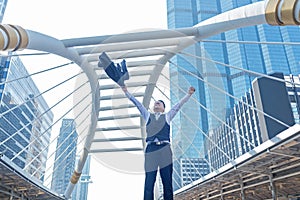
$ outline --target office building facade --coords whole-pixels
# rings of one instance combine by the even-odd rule
[[[88,194],[88,187],[90,183],[92,183],[91,177],[90,174],[90,168],[91,156],[89,155],[82,170],[82,173],[80,178],[74,189],[73,193],[72,194],[72,200],[87,200]],[[76,160],[80,159],[79,158],[78,156]]]
[[[39,90],[32,79],[30,77],[28,72],[22,62],[18,57],[2,56],[0,60],[0,74],[1,78],[0,97],[0,111],[1,115],[0,122],[0,151],[12,161],[15,165],[24,170],[41,181],[43,182],[51,133],[51,125],[53,121],[53,113],[51,112],[44,98],[40,94]]]
[[[253,86],[246,95],[242,97],[240,102],[234,105],[231,115],[227,118],[226,123],[210,131],[209,138],[206,142],[205,148],[207,153],[207,158],[211,166],[211,170],[219,168],[258,146],[264,142],[272,138],[289,127],[294,125],[299,119],[299,113],[300,103],[295,99],[299,99],[299,95],[296,91],[300,91],[300,85],[295,84],[291,84],[290,80],[299,81],[299,76],[285,76],[281,73],[275,73],[271,75],[283,81],[274,80],[269,78],[262,77],[255,79],[252,83]]]
[[[172,132],[175,152],[174,154],[175,160],[179,160],[184,157],[189,158],[197,158],[198,156],[189,151],[191,146],[197,146],[200,156],[204,155],[204,147],[205,139],[210,131],[220,126],[228,117],[237,100],[226,94],[227,93],[239,99],[246,94],[251,87],[251,83],[256,77],[236,68],[232,68],[216,63],[217,62],[247,70],[265,74],[270,74],[276,72],[281,72],[285,75],[293,74],[295,75],[300,73],[299,59],[300,57],[300,48],[296,45],[275,45],[265,43],[267,42],[291,42],[300,41],[299,26],[282,27],[265,25],[259,25],[229,31],[207,38],[207,42],[199,42],[183,51],[198,57],[190,57],[180,54],[172,58],[170,68],[171,104],[175,104],[183,95],[183,91],[178,89],[179,85],[193,85],[196,89],[196,98],[200,100],[201,106],[190,105],[196,109],[188,110],[183,109],[174,122],[177,124],[183,124],[180,127],[172,126]],[[258,2],[260,0],[243,0],[239,1],[231,0],[217,1],[197,0],[193,1],[179,0],[167,0],[168,29],[191,27],[206,19],[210,18],[226,11],[252,3]],[[197,122],[201,130],[196,129],[187,121]],[[262,43],[248,44],[240,43],[237,41],[253,41]],[[225,92],[220,92],[206,83],[211,83]],[[188,142],[185,138],[185,133],[194,140]],[[196,78],[187,72],[195,73],[199,78]],[[173,174],[180,174],[180,169],[173,169],[179,172]],[[187,118],[184,113],[188,113],[190,119]],[[207,59],[197,59],[204,56]],[[222,41],[231,41],[229,44]],[[219,119],[215,119],[217,115]]]
[[[206,157],[210,164],[210,172],[221,167],[235,159],[259,145],[263,142],[262,140],[261,131],[259,127],[259,121],[254,98],[253,91],[251,90],[243,97],[242,97],[240,102],[234,105],[231,115],[227,118],[225,123],[214,129],[209,131],[209,138],[210,139],[206,140],[205,147],[207,153]]]
[[[184,158],[180,160],[180,164],[181,174],[180,173],[181,181],[181,187],[182,187],[189,184],[194,181],[195,181],[204,176],[210,172],[210,169],[208,164],[205,159],[201,158],[184,159]]]
[[[292,112],[294,117],[295,123],[299,124],[300,122],[300,75],[290,75],[288,76],[284,76],[285,82],[286,80],[286,85],[289,98],[291,105]]]
[[[77,140],[78,136],[74,119],[63,119],[62,124],[60,128],[60,132],[57,141],[56,151],[54,165],[51,189],[60,194],[64,194],[65,191],[70,181],[70,177],[72,176],[73,171],[75,167],[76,156],[77,146]]]
[[[5,12],[8,0],[0,0],[0,22],[4,21],[3,20],[3,19]]]

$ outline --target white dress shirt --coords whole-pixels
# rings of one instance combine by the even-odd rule
[[[180,100],[177,104],[172,107],[170,111],[166,113],[166,121],[170,126],[170,123],[177,113],[181,108],[183,105],[183,104],[187,102],[191,95],[189,94],[188,93],[185,97]],[[137,107],[146,123],[146,125],[148,121],[150,116],[150,112],[143,106],[143,104],[138,101],[132,94],[127,91],[126,93],[125,93],[129,100],[131,100],[136,107]],[[154,113],[157,120],[159,117],[159,116],[163,113],[157,112],[159,113]]]

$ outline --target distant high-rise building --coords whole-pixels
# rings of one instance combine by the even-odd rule
[[[0,83],[4,82],[6,78],[8,69],[9,67],[10,60],[3,57],[2,59],[1,57],[1,61],[0,76]],[[0,23],[2,23],[6,8],[7,4],[7,0],[0,0]],[[4,87],[4,84],[1,84],[0,87],[0,99],[1,99]]]
[[[295,122],[295,123],[299,124],[300,122],[300,75],[290,75],[288,76],[284,76],[285,82],[286,80],[286,85],[292,110]]]
[[[261,77],[254,80],[252,84],[253,85],[254,101],[255,99],[257,109],[261,111],[258,115],[260,129],[263,142],[267,141],[289,127],[295,124],[294,116],[292,110],[290,101],[286,87],[285,83],[265,77]],[[284,76],[283,73],[275,73],[271,76],[284,80]]]
[[[0,111],[1,115],[0,122],[0,151],[19,167],[28,172],[39,180],[43,181],[46,165],[49,142],[50,142],[51,128],[49,128],[53,122],[53,114],[50,110],[44,98],[40,94],[40,92],[21,61],[18,57],[2,56],[0,59],[0,78],[1,82],[0,87]],[[26,78],[20,79],[20,77],[28,77]]]
[[[181,187],[185,186],[194,181],[195,181],[204,176],[210,172],[210,169],[208,164],[204,159],[200,158],[193,158],[191,159],[181,159],[180,162],[181,175],[180,173],[181,181]]]
[[[77,140],[78,136],[74,119],[63,119],[58,139],[57,140],[57,144],[54,164],[53,175],[52,180],[51,189],[60,194],[64,194],[65,191],[70,181],[73,171],[75,167],[76,156],[77,144]]]
[[[216,64],[208,59],[231,66],[265,74],[270,74],[276,72],[281,72],[285,75],[291,74],[296,75],[300,74],[300,47],[296,45],[277,45],[267,44],[264,42],[295,42],[300,40],[299,26],[284,26],[256,25],[258,26],[247,27],[229,31],[207,38],[208,42],[199,42],[183,50],[187,53],[198,56],[198,58],[179,55],[174,56],[171,61],[170,68],[171,105],[174,105],[184,94],[178,87],[183,85],[187,87],[191,85],[196,88],[196,94],[202,107],[193,105],[193,101],[187,102],[191,104],[183,108],[173,121],[172,131],[174,146],[174,157],[177,161],[183,158],[198,158],[199,154],[204,156],[204,148],[205,138],[203,134],[207,134],[212,130],[220,126],[222,122],[216,119],[215,115],[224,122],[229,115],[231,110],[237,101],[213,88],[206,83],[208,82],[223,90],[233,96],[240,98],[250,89],[251,83],[255,77],[241,70],[230,68],[220,64]],[[169,29],[190,27],[195,25],[202,21],[232,9],[256,2],[261,0],[225,0],[219,1],[197,0],[193,1],[179,0],[167,0],[167,7],[168,25]],[[175,179],[181,170],[174,164],[174,170],[178,173],[174,173]],[[243,44],[238,41],[252,41],[261,43],[252,43]],[[197,129],[193,124],[189,123],[191,118],[201,130]],[[200,79],[196,78],[189,73],[196,74]],[[191,147],[199,147],[197,152]],[[206,60],[200,59],[202,57],[208,58]],[[229,44],[222,41],[231,41]],[[190,138],[189,142],[186,138]]]
[[[17,57],[12,57],[10,52],[7,56],[2,55],[0,59],[0,112],[2,115],[0,119],[0,143],[1,141],[0,150],[6,156],[12,160],[12,162],[34,177],[43,182],[45,173],[48,150],[51,132],[51,125],[53,122],[53,113],[49,109],[48,105],[45,100],[40,94],[39,90],[27,71],[21,60]],[[8,1],[8,0],[0,0],[0,23],[2,23]]]
[[[271,139],[284,130],[293,125],[299,120],[299,111],[300,105],[298,100],[299,98],[300,85],[288,83],[293,79],[296,84],[299,80],[299,76],[286,76],[284,77],[282,73],[275,73],[271,75],[283,80],[282,82],[264,77],[257,78],[253,82],[253,87],[246,95],[241,98],[241,102],[235,104],[231,115],[227,118],[226,123],[210,131],[209,136],[209,140],[206,141],[206,147],[205,147],[210,165],[213,169],[217,169],[221,167],[270,139]]]
[[[90,164],[91,158],[90,154],[87,158],[87,159],[83,168],[81,176],[77,184],[76,185],[72,194],[72,200],[87,200],[88,194],[88,187],[91,182],[90,169]],[[77,161],[79,158],[80,157],[77,157]]]
[[[8,0],[0,0],[0,24],[3,20],[3,19],[5,12]]]

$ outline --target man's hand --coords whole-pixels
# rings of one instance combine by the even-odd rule
[[[127,86],[125,85],[123,86],[121,86],[121,88],[125,94],[127,91]]]
[[[188,94],[192,95],[195,91],[195,88],[191,86],[188,91]]]

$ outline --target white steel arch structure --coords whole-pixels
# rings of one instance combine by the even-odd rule
[[[109,99],[118,99],[123,97],[120,94],[102,95],[102,91],[118,88],[117,84],[101,84],[100,80],[108,78],[104,76],[100,76],[98,72],[102,70],[97,67],[98,57],[101,52],[106,52],[113,60],[126,59],[129,68],[134,67],[152,66],[152,68],[145,70],[141,69],[131,73],[131,77],[142,77],[143,80],[133,81],[129,80],[126,85],[133,90],[138,90],[143,85],[143,92],[136,92],[137,96],[143,97],[143,103],[147,108],[149,106],[156,83],[164,67],[171,58],[179,52],[193,44],[206,38],[219,33],[243,27],[262,24],[281,25],[300,25],[300,1],[296,0],[286,1],[269,0],[255,3],[226,12],[199,23],[194,27],[171,30],[152,30],[141,32],[102,36],[61,40],[30,30],[26,30],[21,27],[12,25],[1,25],[0,33],[0,40],[1,50],[6,51],[18,51],[24,49],[36,50],[51,53],[65,58],[77,64],[83,71],[87,77],[90,86],[92,102],[90,113],[89,125],[81,157],[75,169],[69,185],[64,195],[69,198],[81,174],[83,166],[89,153],[95,154],[104,152],[125,151],[139,151],[143,149],[142,144],[138,147],[108,149],[92,148],[92,144],[104,142],[106,141],[94,138],[95,132],[99,131],[131,129],[137,129],[141,131],[141,137],[124,137],[116,138],[107,141],[127,141],[142,140],[145,133],[141,125],[137,126],[99,127],[99,121],[124,119],[128,118],[137,117],[136,115],[116,115],[106,118],[102,118],[98,115],[101,110],[109,110],[121,108],[127,108],[132,105],[122,105],[116,106],[112,105],[104,108],[100,107],[102,100]]]

